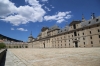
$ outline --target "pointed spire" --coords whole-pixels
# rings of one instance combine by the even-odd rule
[[[32,35],[32,30],[31,33],[30,35]]]
[[[82,13],[82,22],[85,21],[84,15]]]
[[[93,18],[91,19],[95,19],[95,13],[92,13],[91,17]]]
[[[84,15],[82,13],[82,21],[84,19]]]

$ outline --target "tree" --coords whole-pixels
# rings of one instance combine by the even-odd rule
[[[6,45],[4,43],[0,43],[0,49],[5,48],[6,48]]]

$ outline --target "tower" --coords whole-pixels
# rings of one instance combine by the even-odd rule
[[[95,19],[95,13],[92,13],[91,17],[93,18],[91,19]]]
[[[34,38],[33,38],[32,34],[32,30],[31,33],[29,37],[28,38],[28,42],[32,42]]]
[[[86,21],[85,20],[83,13],[82,16],[82,22]]]

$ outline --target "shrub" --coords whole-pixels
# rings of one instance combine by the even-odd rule
[[[6,48],[6,45],[4,43],[0,43],[0,49],[5,48]]]

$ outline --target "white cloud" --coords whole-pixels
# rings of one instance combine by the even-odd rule
[[[47,2],[49,0],[42,0],[42,2]]]
[[[25,24],[29,22],[29,21],[34,22],[42,22],[43,21],[43,17],[45,14],[46,13],[44,9],[43,9],[41,4],[38,4],[40,3],[36,0],[25,0],[25,3],[26,1],[29,5],[21,6],[17,7],[14,5],[15,4],[8,0],[0,0],[0,13],[1,17],[0,15],[1,19],[2,20],[8,22],[9,22],[14,25],[17,26],[21,24]],[[29,6],[30,4],[32,6]]]
[[[55,15],[49,16],[44,16],[44,20],[48,21],[49,20],[56,20],[58,24],[59,23],[60,23],[66,20],[66,19],[70,19],[72,15],[70,15],[71,11],[66,11],[68,12],[59,12]]]
[[[50,16],[49,15],[45,16],[46,12],[42,7],[42,3],[41,5],[38,0],[25,0],[26,3],[28,3],[28,5],[20,6],[19,7],[15,6],[15,3],[14,3],[9,0],[0,0],[0,20],[2,20],[6,22],[8,22],[14,25],[14,26],[18,26],[22,24],[26,24],[30,22],[42,22],[44,20],[48,21],[49,20],[55,20],[59,23],[63,22],[64,21],[66,20],[64,19],[70,19],[71,17],[70,12],[71,14],[71,11],[63,12],[58,12],[58,14]],[[45,8],[47,11],[51,11],[51,9],[49,9],[49,8],[45,6]],[[46,1],[46,2],[49,0],[43,0],[41,1]]]
[[[17,30],[24,31],[29,31],[27,29],[21,28],[17,28]]]
[[[16,30],[13,28],[11,28],[11,30]]]
[[[56,22],[58,23],[60,23],[66,20],[63,19],[61,19]]]
[[[45,9],[48,11],[52,11],[47,7],[45,5]]]

